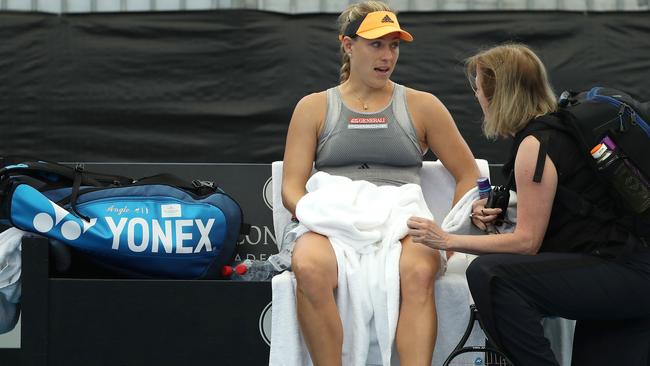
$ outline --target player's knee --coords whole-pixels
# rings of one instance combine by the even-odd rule
[[[402,294],[405,297],[421,297],[424,299],[432,294],[435,280],[440,269],[440,261],[439,254],[436,250],[436,253],[429,257],[416,257],[409,261],[402,264],[400,273]]]

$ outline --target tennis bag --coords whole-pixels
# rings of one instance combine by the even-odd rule
[[[220,277],[221,266],[231,262],[239,235],[246,233],[242,210],[236,201],[211,182],[198,180],[187,182],[173,175],[165,174],[135,180],[128,177],[87,172],[81,164],[73,167],[42,161],[22,161],[16,164],[16,159],[3,158],[0,173],[0,220],[20,229],[42,235],[70,246],[106,267],[139,277],[192,279]]]

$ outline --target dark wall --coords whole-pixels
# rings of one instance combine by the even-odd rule
[[[30,155],[59,161],[168,162],[251,162],[266,163],[282,158],[286,131],[293,108],[302,95],[334,86],[338,79],[339,58],[335,14],[289,15],[251,11],[214,11],[206,12],[56,15],[32,13],[0,13],[0,154]],[[497,163],[504,160],[507,143],[488,143],[480,134],[480,110],[463,74],[462,60],[482,47],[506,41],[523,41],[536,48],[547,65],[556,91],[584,88],[596,83],[624,89],[644,99],[650,99],[650,13],[485,12],[463,13],[401,13],[400,21],[415,37],[413,44],[403,44],[394,81],[434,93],[447,105],[475,155]]]

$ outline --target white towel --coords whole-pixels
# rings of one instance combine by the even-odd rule
[[[287,271],[273,277],[272,282],[272,302],[273,306],[272,317],[272,340],[270,349],[269,362],[269,366],[307,366],[312,365],[307,349],[302,337],[296,311],[296,284],[293,272]]]
[[[467,234],[471,235],[474,234],[485,234],[481,230],[472,225],[470,218],[470,214],[472,209],[472,203],[479,198],[478,194],[478,190],[475,186],[463,196],[451,209],[441,224],[441,228],[447,232],[451,233],[464,235]]]
[[[21,272],[21,240],[25,233],[24,231],[12,227],[0,233],[0,293],[2,289],[11,286],[19,280]],[[10,298],[14,298],[14,295],[7,297]]]
[[[479,198],[478,194],[478,190],[475,186],[463,196],[449,212],[441,224],[442,229],[450,233],[469,235],[481,235],[485,233],[472,224],[469,216],[472,211],[472,203]],[[517,197],[516,192],[510,190],[510,197],[506,216],[509,222],[503,224],[497,227],[500,233],[513,232],[516,225],[516,214]]]
[[[399,309],[399,261],[401,250],[400,240],[407,232],[406,220],[413,215],[432,218],[418,185],[409,184],[398,187],[374,185],[365,181],[353,181],[344,177],[333,176],[319,171],[311,177],[307,184],[308,193],[298,202],[296,213],[301,225],[308,230],[327,236],[332,244],[338,261],[338,288],[336,292],[336,299],[343,326],[344,337],[343,352],[343,365],[364,365],[368,355],[369,339],[376,337],[381,351],[382,365],[390,365]],[[291,280],[292,274],[287,273],[273,278],[274,320],[270,365],[311,365],[304,343],[300,339],[294,303],[279,303],[295,297],[295,287],[281,286],[282,281]],[[294,290],[292,296],[282,293],[281,288]],[[280,306],[284,315],[280,320],[275,315]]]
[[[21,283],[20,279],[21,271],[21,240],[25,233],[24,231],[14,228],[9,228],[0,234],[0,333],[4,333],[13,329],[18,319],[19,312],[17,306],[20,300],[21,292]]]

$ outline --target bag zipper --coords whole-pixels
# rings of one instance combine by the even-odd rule
[[[650,138],[650,126],[627,104],[612,97],[598,94],[600,87],[593,87],[588,94],[588,99],[607,103],[615,107],[619,107],[620,129],[623,133],[625,130],[623,123],[622,115],[628,114],[630,118],[631,123],[636,125],[640,127],[644,131],[648,138]]]
[[[213,193],[217,193],[227,197],[237,204],[239,208],[240,213],[240,231],[246,229],[242,227],[244,224],[244,217],[242,208],[238,201],[228,194],[224,192],[221,188],[217,188],[217,190]],[[121,188],[125,188],[128,186],[122,186],[120,187],[96,187],[83,189],[79,189],[77,199],[83,195],[87,193],[108,189]],[[201,196],[189,191],[173,186],[165,184],[154,184],[157,185],[164,186],[179,189],[188,194],[193,198],[197,199],[197,200],[202,198],[207,197],[207,195]],[[62,206],[69,204],[71,200],[71,195],[63,199],[56,202],[57,205]],[[135,183],[127,187],[150,185],[153,184],[146,182],[141,184]]]

